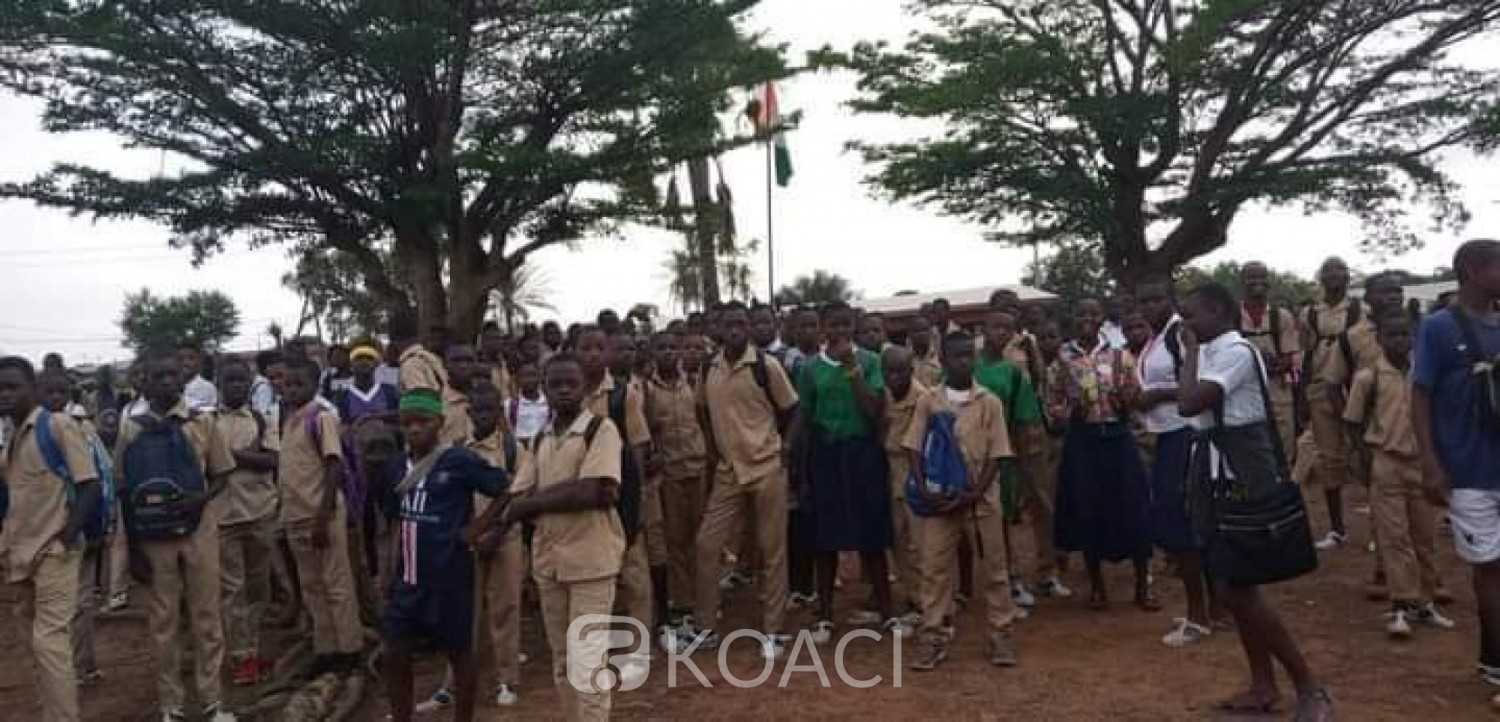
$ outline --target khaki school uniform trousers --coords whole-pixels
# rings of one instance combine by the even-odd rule
[[[220,588],[225,645],[230,660],[236,663],[259,654],[259,630],[271,593],[271,561],[275,553],[269,518],[219,526],[220,559]]]
[[[100,578],[102,560],[107,553],[103,542],[89,542],[83,550],[79,566],[77,600],[71,628],[72,652],[75,672],[80,675],[98,668],[95,652],[95,620],[101,599]]]
[[[1341,414],[1333,405],[1331,384],[1315,383],[1307,392],[1312,430],[1317,449],[1317,478],[1320,486],[1325,489],[1337,489],[1347,484],[1351,477],[1350,458],[1352,451],[1348,442],[1347,431]]]
[[[1436,532],[1436,511],[1427,500],[1423,492],[1420,465],[1416,458],[1402,456],[1375,449],[1373,453],[1371,473],[1372,480],[1371,501],[1381,559],[1386,575],[1390,599],[1394,602],[1414,603],[1432,601],[1437,579],[1434,563]]]
[[[154,645],[154,659],[157,669],[158,703],[164,709],[181,709],[186,698],[182,677],[181,653],[188,641],[179,637],[183,627],[181,614],[185,600],[194,654],[193,677],[199,703],[208,704],[222,702],[220,675],[224,658],[223,620],[221,614],[221,580],[219,534],[215,504],[209,503],[204,509],[197,529],[191,534],[177,539],[144,541],[139,544],[151,567],[151,581],[146,587],[148,625]]]
[[[719,602],[718,578],[721,570],[721,550],[736,537],[747,517],[752,518],[765,573],[759,586],[759,596],[763,609],[763,633],[781,634],[787,599],[788,579],[786,561],[787,527],[787,479],[785,470],[779,466],[759,479],[740,480],[732,470],[722,466],[716,471],[697,536],[696,589],[696,610],[700,626],[706,629],[714,626]]]
[[[319,655],[359,652],[364,645],[357,594],[350,564],[348,530],[344,515],[344,507],[341,501],[336,506],[328,527],[328,546],[320,549],[313,545],[311,523],[287,525],[287,537],[294,559],[303,605],[313,619],[314,651]]]
[[[900,453],[887,453],[891,499],[891,515],[893,536],[890,554],[894,562],[893,567],[896,571],[909,599],[916,600],[919,594],[920,580],[917,570],[917,548],[910,512],[906,502],[905,487],[910,471],[909,460],[904,451]]]
[[[661,503],[663,535],[668,557],[669,598],[680,606],[691,606],[695,597],[696,539],[703,512],[704,497],[701,472],[687,477],[663,479],[659,489],[659,498]]]
[[[542,574],[534,574],[546,633],[553,660],[552,669],[555,688],[562,699],[569,722],[602,722],[610,718],[611,695],[608,690],[594,691],[591,683],[594,672],[605,667],[609,651],[609,635],[601,629],[573,640],[568,639],[568,630],[573,620],[583,615],[609,615],[613,609],[617,577],[611,576],[598,579],[565,582]],[[571,668],[573,679],[569,678]]]
[[[53,541],[41,554],[29,579],[10,583],[12,597],[19,598],[16,610],[19,638],[27,641],[33,660],[34,683],[41,707],[40,722],[76,722],[79,718],[78,687],[72,652],[71,623],[77,604],[79,569],[83,555],[82,550],[69,550],[61,542]],[[16,711],[19,719],[29,717],[30,713]],[[17,657],[11,656],[11,663],[21,662]]]
[[[914,526],[918,552],[918,566],[922,581],[920,601],[923,616],[920,631],[924,637],[941,636],[944,619],[950,611],[957,581],[956,557],[960,540],[966,537],[975,553],[975,563],[982,572],[979,594],[984,598],[986,606],[985,618],[991,632],[1009,631],[1015,617],[1004,537],[1004,521],[996,482],[977,505],[951,514],[914,518]]]

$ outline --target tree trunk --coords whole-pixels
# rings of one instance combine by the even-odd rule
[[[693,233],[693,247],[698,267],[702,288],[701,301],[706,309],[719,303],[721,298],[718,280],[717,247],[717,231],[718,217],[712,194],[710,179],[709,158],[703,157],[688,161],[690,189],[693,203],[694,226]]]
[[[456,275],[451,280],[446,322],[447,327],[451,330],[454,339],[468,341],[476,340],[483,325],[490,289],[485,286],[481,277],[460,278]]]
[[[442,262],[437,241],[429,231],[397,228],[395,250],[410,275],[414,292],[418,324],[417,333],[423,337],[434,327],[449,325],[448,299],[442,276]]]

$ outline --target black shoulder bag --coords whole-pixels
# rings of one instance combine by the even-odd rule
[[[1316,569],[1318,563],[1307,512],[1299,486],[1290,481],[1286,454],[1279,434],[1260,356],[1252,345],[1244,344],[1252,349],[1266,418],[1264,423],[1230,428],[1224,426],[1222,401],[1215,409],[1216,428],[1206,436],[1229,461],[1229,467],[1235,471],[1238,489],[1213,499],[1213,525],[1205,548],[1205,562],[1213,578],[1240,587],[1260,586],[1297,578]],[[1263,450],[1268,441],[1275,461],[1267,463]]]

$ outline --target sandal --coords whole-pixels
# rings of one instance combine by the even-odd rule
[[[1253,691],[1248,691],[1227,699],[1219,701],[1213,705],[1213,710],[1217,712],[1244,715],[1269,715],[1278,714],[1279,699],[1265,697]]]
[[[1321,688],[1299,693],[1295,722],[1331,722],[1333,718],[1333,699],[1326,689]]]

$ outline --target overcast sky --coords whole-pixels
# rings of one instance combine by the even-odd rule
[[[146,223],[100,223],[16,201],[0,201],[0,309],[0,351],[38,358],[47,351],[62,351],[70,364],[121,357],[117,322],[125,293],[145,287],[159,294],[178,294],[194,289],[219,289],[232,296],[243,315],[237,349],[268,345],[264,329],[274,320],[290,330],[298,319],[299,301],[279,283],[289,263],[281,249],[235,249],[194,270],[183,252],[167,249],[164,230]],[[866,169],[844,146],[851,138],[899,138],[917,131],[892,119],[853,116],[842,105],[853,93],[853,79],[845,74],[799,78],[782,88],[782,111],[803,110],[803,124],[789,139],[797,176],[775,195],[777,285],[821,267],[843,274],[868,298],[907,289],[934,291],[1016,282],[1032,253],[982,242],[982,229],[917,208],[872,200],[860,182]],[[554,247],[537,255],[562,319],[590,318],[599,307],[651,302],[668,309],[666,257],[682,238],[658,231],[634,229],[625,238],[585,241],[576,252]],[[1356,267],[1378,264],[1357,254],[1358,222],[1339,216],[1307,217],[1295,212],[1253,209],[1236,220],[1228,247],[1206,260],[1261,258],[1280,268],[1310,274],[1325,255],[1344,254]],[[0,181],[23,180],[59,161],[83,161],[142,175],[159,170],[163,159],[156,153],[125,150],[110,136],[50,136],[39,129],[36,103],[0,95]],[[915,26],[899,0],[818,0],[814,14],[806,0],[764,0],[754,22],[790,45],[795,56],[826,43],[841,48],[861,39],[901,39]],[[724,159],[742,238],[765,238],[764,154],[745,148]],[[1500,235],[1500,179],[1472,156],[1454,155],[1446,166],[1463,184],[1474,221],[1466,235]],[[1388,263],[1421,271],[1447,264],[1458,238],[1432,237],[1425,248]],[[766,288],[764,246],[755,262],[757,288]]]

